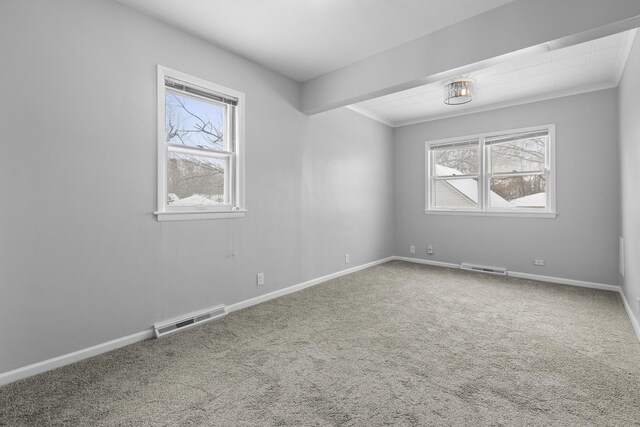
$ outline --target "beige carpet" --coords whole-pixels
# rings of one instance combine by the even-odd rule
[[[163,340],[150,340],[0,388],[0,425],[112,425],[327,426],[340,425],[501,426],[505,425],[606,426],[640,425],[640,348],[618,295],[614,293],[391,261],[230,315],[223,319]]]

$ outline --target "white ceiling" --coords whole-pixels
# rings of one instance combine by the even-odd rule
[[[116,0],[122,3],[146,13],[301,82],[353,63],[507,3],[514,0],[264,0]]]
[[[491,61],[491,65],[475,68],[471,66],[457,72],[445,73],[436,82],[356,104],[350,107],[363,114],[392,126],[399,126],[460,115],[480,111],[613,87],[618,85],[637,30],[632,30],[564,48],[550,50],[551,44],[545,44],[508,55],[504,58]],[[454,106],[444,104],[443,86],[451,79],[460,77],[471,78],[473,82],[473,101],[467,104]]]

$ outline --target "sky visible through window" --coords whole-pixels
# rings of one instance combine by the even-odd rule
[[[213,205],[225,203],[225,172],[228,160],[204,150],[226,150],[224,129],[227,106],[218,102],[205,100],[168,89],[165,92],[165,141],[171,145],[180,146],[201,150],[203,155],[194,155],[173,151],[169,146],[167,185],[167,205],[174,206]]]
[[[211,101],[206,101],[167,89],[165,96],[166,107],[165,112],[165,129],[166,141],[172,144],[218,150],[224,150],[224,119],[226,111],[226,105]]]

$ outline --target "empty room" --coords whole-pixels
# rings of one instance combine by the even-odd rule
[[[640,426],[640,35],[640,0],[0,0],[0,412],[0,426]]]

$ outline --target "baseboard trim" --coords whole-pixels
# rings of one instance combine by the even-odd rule
[[[584,281],[546,276],[519,272],[507,271],[507,276],[516,278],[520,278],[545,282],[559,284],[610,291],[619,293],[625,309],[639,343],[640,343],[640,324],[633,313],[624,293],[620,286]],[[391,259],[421,264],[430,265],[458,269],[460,269],[460,265],[458,264],[412,258],[406,257],[395,256]]]
[[[616,292],[621,292],[620,286],[584,281],[569,279],[524,273],[508,271],[507,275],[511,277],[533,280],[552,283],[574,286],[587,288],[604,290]]]
[[[150,328],[149,330],[140,332],[93,346],[29,365],[9,371],[0,374],[0,386],[63,366],[119,348],[128,345],[154,337],[153,332]]]
[[[436,266],[449,268],[460,269],[460,264],[451,263],[436,261],[427,260],[416,258],[405,257],[397,256],[393,256],[391,260],[396,260],[410,262],[420,264]]]
[[[83,349],[9,371],[0,374],[0,386],[4,385],[88,358],[131,344],[154,337],[153,328],[150,329]],[[311,286],[358,271],[390,261],[394,257],[388,257],[314,279],[233,304],[226,307],[228,313],[239,310],[304,289]]]
[[[73,352],[2,373],[0,373],[0,386],[57,368],[153,337],[153,328]],[[386,258],[371,262],[347,269],[249,299],[227,306],[227,313],[236,311],[292,293],[296,292],[315,285],[368,268],[394,260],[404,261],[419,264],[459,269],[459,264],[396,256]],[[582,287],[618,292],[620,295],[636,336],[640,343],[640,326],[631,309],[622,290],[619,286],[522,273],[508,271],[507,276]]]
[[[624,293],[621,288],[620,294],[624,307],[630,320],[637,339],[640,344],[640,324],[632,311]]]
[[[540,281],[588,288],[606,290],[616,292],[621,292],[620,286],[584,281],[554,277],[525,273],[511,271],[507,271],[507,276]],[[394,256],[393,259],[396,260],[404,261],[421,264],[437,266],[457,269],[461,268],[460,264],[426,260],[422,259],[405,257]]]
[[[346,275],[390,261],[394,259],[393,257],[386,258],[364,264],[351,268],[317,278],[285,288],[252,298],[233,304],[227,306],[227,312],[229,313],[243,309],[264,302],[292,293],[296,292],[309,287]]]

